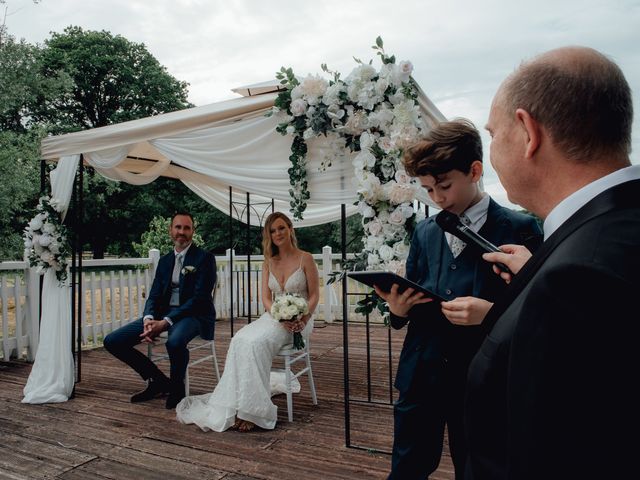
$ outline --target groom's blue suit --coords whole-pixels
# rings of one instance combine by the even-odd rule
[[[171,368],[171,380],[179,384],[183,382],[189,358],[187,346],[190,340],[199,334],[204,339],[213,339],[216,315],[212,297],[212,292],[216,282],[215,256],[201,249],[192,244],[186,253],[179,279],[179,305],[171,306],[172,276],[176,257],[173,251],[160,258],[152,286],[146,302],[143,317],[122,327],[108,335],[103,342],[108,351],[131,367],[144,379],[156,379],[163,376],[159,369],[146,355],[133,347],[141,341],[144,316],[151,316],[156,320],[169,318],[173,324],[168,330],[167,351],[169,355]]]

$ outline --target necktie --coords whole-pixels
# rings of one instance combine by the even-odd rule
[[[180,274],[183,264],[183,255],[179,254],[176,254],[173,271],[172,276],[172,283],[176,285],[180,284],[179,283]]]
[[[450,249],[454,258],[460,255],[466,245],[462,240],[455,236],[451,236]],[[470,225],[471,221],[466,215],[463,214],[459,217],[462,224],[468,226]]]

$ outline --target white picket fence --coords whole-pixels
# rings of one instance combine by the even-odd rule
[[[83,260],[83,304],[81,323],[82,344],[88,347],[101,345],[103,337],[112,331],[140,317],[143,311],[146,294],[149,290],[160,255],[157,250],[151,250],[148,257],[93,260]],[[7,361],[12,358],[33,360],[37,348],[39,331],[39,274],[24,261],[0,262],[0,359]],[[263,256],[252,254],[250,270],[245,255],[233,255],[233,272],[230,268],[230,251],[225,256],[216,256],[218,279],[214,302],[218,318],[229,318],[233,307],[234,317],[246,317],[249,313],[256,319],[264,310],[260,298]],[[340,254],[333,254],[330,247],[324,247],[322,253],[312,255],[318,265],[321,289],[321,297],[316,312],[317,318],[329,322],[342,318],[342,297],[340,284],[327,285],[330,273],[340,268]],[[349,291],[367,293],[367,289],[360,284],[349,281]],[[350,320],[359,297],[349,295]]]

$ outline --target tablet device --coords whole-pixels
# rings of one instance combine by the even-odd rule
[[[387,292],[391,290],[393,284],[399,284],[398,292],[402,292],[408,288],[413,288],[415,291],[424,293],[427,297],[432,298],[438,302],[447,300],[428,290],[416,283],[394,273],[386,271],[358,271],[356,272],[348,272],[347,275],[357,281],[365,284],[373,288],[374,285],[378,286],[382,291]]]

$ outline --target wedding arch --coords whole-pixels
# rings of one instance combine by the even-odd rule
[[[137,185],[147,184],[162,176],[182,181],[189,189],[219,210],[229,214],[229,204],[244,202],[250,193],[254,201],[272,203],[275,210],[287,212],[292,204],[291,197],[300,192],[300,177],[291,179],[292,136],[282,134],[297,132],[283,124],[282,115],[272,115],[274,105],[282,99],[283,89],[293,89],[292,76],[288,76],[288,84],[280,79],[232,89],[241,96],[230,100],[118,124],[44,139],[40,148],[43,161],[58,162],[51,174],[51,184],[55,207],[63,218],[69,206],[77,173],[88,165],[104,177]],[[341,219],[374,204],[374,220],[378,220],[378,207],[362,189],[365,184],[380,192],[383,187],[372,178],[373,166],[366,150],[380,140],[380,136],[358,133],[358,149],[344,143],[336,147],[335,135],[305,135],[304,185],[309,197],[297,197],[305,200],[304,219],[299,214],[294,226],[310,226]],[[71,305],[68,286],[58,282],[53,268],[45,272],[40,341],[32,372],[25,388],[25,403],[65,402],[72,393],[74,381],[72,352],[70,348],[72,333]],[[406,71],[399,84],[410,84],[416,113],[414,122],[420,122],[419,130],[425,130],[445,118]],[[402,183],[394,180],[399,160],[397,150],[384,148],[376,160],[385,161],[394,156],[395,166],[388,183]],[[360,68],[358,79],[360,90],[366,89],[362,83],[373,78],[370,68]],[[238,219],[255,225],[261,223],[260,215],[249,210],[249,217]],[[382,257],[385,253],[375,241],[368,248]],[[417,200],[428,201],[423,191],[414,189]],[[392,262],[400,254],[387,252]],[[303,100],[309,105],[309,95],[300,95]],[[374,201],[381,201],[382,193]]]

